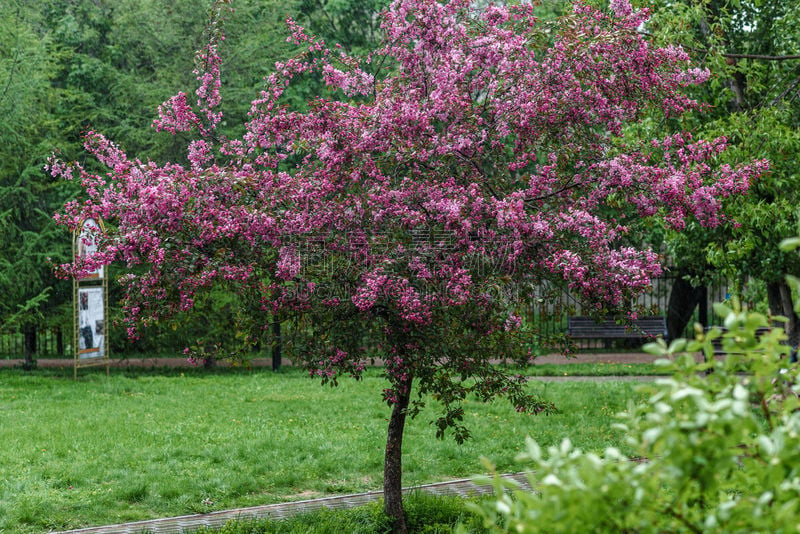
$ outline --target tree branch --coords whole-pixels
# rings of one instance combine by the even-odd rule
[[[327,11],[321,0],[317,0],[317,4],[319,8],[328,20],[332,29],[334,33],[338,34],[339,32],[334,20],[331,16]]]
[[[698,527],[692,523],[684,516],[680,513],[671,508],[667,509],[667,513],[672,516],[678,520],[689,529],[693,533],[701,534],[702,530]]]
[[[779,95],[770,102],[770,106],[774,106],[785,98],[794,90],[800,87],[800,77],[798,77]]]
[[[20,62],[19,54],[20,50],[20,29],[21,7],[17,5],[16,19],[17,25],[17,33],[15,36],[14,55],[9,73],[7,82],[0,96],[0,103],[4,100],[12,83],[14,77],[14,73]]]
[[[751,54],[727,53],[723,52],[719,54],[723,57],[731,59],[748,59],[770,61],[800,60],[800,54],[786,55],[773,55]],[[711,54],[712,50],[705,48],[700,48],[687,45],[680,45],[684,48],[700,53]],[[654,34],[646,31],[638,31],[639,34],[654,38]]]
[[[733,59],[747,59],[771,61],[800,60],[800,54],[790,55],[771,55],[749,54],[722,53],[721,56]],[[702,50],[705,52],[710,52],[707,50]]]
[[[580,186],[581,184],[573,182],[563,186],[559,189],[545,195],[537,196],[538,197],[525,198],[523,202],[529,203],[533,203],[543,201],[568,191],[576,188]]]

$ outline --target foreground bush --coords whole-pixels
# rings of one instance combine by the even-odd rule
[[[789,347],[780,343],[785,334],[777,329],[759,338],[755,329],[767,325],[767,318],[759,314],[735,312],[719,305],[728,331],[700,334],[696,341],[677,340],[668,347],[664,343],[648,345],[648,350],[665,358],[659,362],[674,375],[647,386],[649,401],[631,406],[621,417],[620,427],[625,431],[627,442],[641,457],[627,458],[611,447],[601,456],[574,449],[568,439],[544,451],[531,439],[521,460],[527,464],[534,493],[525,491],[495,477],[496,498],[472,507],[483,517],[485,526],[495,532],[796,532],[800,526],[800,418],[797,379],[798,369],[788,361]],[[729,355],[721,362],[713,358],[712,339],[719,339]],[[692,355],[702,350],[707,359],[698,365]]]

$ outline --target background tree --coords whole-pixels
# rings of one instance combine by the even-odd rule
[[[771,171],[754,183],[747,196],[737,198],[725,208],[734,222],[709,232],[696,225],[687,232],[668,238],[680,279],[670,297],[680,306],[670,306],[670,333],[680,335],[696,303],[706,298],[697,288],[722,275],[728,277],[737,293],[749,279],[762,280],[766,285],[771,313],[789,318],[786,328],[792,345],[800,343],[800,331],[785,276],[800,269],[797,256],[779,251],[778,242],[797,230],[800,174],[793,159],[800,146],[800,4],[778,0],[749,1],[708,0],[699,2],[656,2],[654,15],[646,28],[659,42],[676,41],[684,45],[696,60],[712,72],[711,82],[692,89],[691,95],[711,105],[700,112],[667,122],[652,122],[652,129],[691,129],[701,136],[727,135],[732,147],[722,159],[761,157],[771,160]]]
[[[153,109],[170,93],[193,82],[192,66],[183,60],[201,46],[202,31],[209,18],[193,1],[135,0],[48,0],[29,2],[14,0],[0,4],[0,110],[4,118],[0,128],[0,289],[6,297],[0,303],[0,325],[5,332],[24,331],[27,365],[32,367],[40,329],[57,329],[60,348],[64,348],[63,331],[71,329],[71,287],[54,279],[48,258],[60,264],[69,259],[70,234],[56,227],[50,214],[77,194],[77,185],[52,179],[42,168],[55,145],[67,160],[80,157],[85,132],[94,127],[106,132],[137,154],[160,160],[184,160],[186,139],[156,132],[151,128]],[[289,53],[291,46],[284,38],[285,17],[300,10],[299,2],[241,0],[229,18],[227,29],[237,44],[226,62],[225,89],[231,97],[224,108],[231,127],[220,126],[227,134],[239,135],[249,109],[248,97],[261,85],[274,60]],[[122,343],[117,336],[112,336],[113,350],[158,350],[184,348],[183,332],[169,328],[156,339],[154,333],[135,345]],[[185,317],[180,320],[190,330],[199,328],[203,321]],[[112,286],[112,309],[116,309],[118,290]],[[310,14],[313,21],[323,18],[319,13]]]
[[[295,18],[299,24],[306,24],[310,31],[329,42],[338,43],[350,53],[364,52],[375,48],[382,38],[382,32],[380,28],[381,18],[380,14],[389,6],[389,0],[366,0],[359,2],[351,0],[300,0],[296,10],[298,14]]]
[[[4,295],[0,302],[0,331],[24,331],[25,367],[35,366],[36,328],[43,320],[48,308],[57,300],[58,292],[53,290],[54,277],[47,261],[49,255],[62,262],[69,257],[63,253],[65,247],[51,247],[55,235],[63,233],[55,230],[50,214],[54,208],[70,197],[59,194],[65,190],[64,184],[57,184],[42,171],[56,126],[51,112],[53,96],[49,89],[53,62],[48,53],[48,40],[35,31],[40,21],[29,3],[11,1],[0,8],[0,113],[4,119],[0,122],[0,291]]]

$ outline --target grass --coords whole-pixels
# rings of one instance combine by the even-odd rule
[[[291,534],[295,533],[312,534],[369,534],[391,532],[391,525],[382,509],[382,502],[376,502],[361,507],[337,510],[324,509],[283,519],[230,521],[224,527],[217,529],[208,528],[198,531],[198,534]],[[451,533],[457,525],[462,525],[470,532],[488,532],[481,526],[481,520],[466,508],[466,498],[435,496],[422,493],[412,493],[404,497],[404,506],[409,532],[431,534],[440,534]]]
[[[84,370],[75,382],[70,368],[27,372],[0,369],[0,532],[32,533],[179,515],[377,489],[381,486],[384,441],[389,410],[379,399],[384,382],[373,370],[360,383],[345,379],[338,388],[324,388],[295,368],[276,373],[266,370],[222,370],[214,372],[175,370],[115,372],[107,379],[104,369]],[[460,447],[451,440],[437,441],[429,422],[435,414],[433,406],[408,423],[404,445],[404,485],[411,485],[469,476],[481,472],[480,455],[490,457],[502,471],[515,470],[514,458],[528,434],[544,445],[558,444],[567,434],[581,449],[598,450],[618,443],[619,434],[611,428],[614,414],[625,408],[629,398],[639,399],[632,382],[537,383],[530,386],[558,404],[561,413],[551,416],[530,416],[517,413],[505,402],[486,404],[471,400],[465,403],[465,421],[473,431],[473,439]]]
[[[599,363],[542,364],[527,366],[524,373],[528,376],[544,377],[549,376],[652,376],[664,374],[664,370],[651,363],[604,363]]]

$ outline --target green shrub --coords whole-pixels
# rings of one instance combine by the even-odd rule
[[[351,509],[337,510],[325,509],[284,519],[266,520],[231,521],[219,529],[203,529],[199,533],[234,534],[288,534],[293,533],[316,534],[339,534],[343,533],[380,534],[391,532],[391,523],[383,511],[382,502],[377,502]],[[423,534],[443,534],[453,532],[457,525],[468,532],[486,532],[480,525],[479,517],[469,511],[465,499],[458,497],[444,497],[421,493],[412,493],[405,498],[404,504],[409,532]]]
[[[619,425],[638,458],[631,458],[610,447],[602,456],[574,449],[569,440],[545,451],[531,439],[520,459],[530,470],[532,493],[494,476],[495,498],[471,506],[492,532],[796,532],[800,526],[800,419],[797,378],[798,368],[789,363],[785,335],[778,328],[759,338],[755,330],[768,324],[762,314],[735,311],[720,305],[716,311],[725,317],[726,334],[716,330],[693,341],[677,340],[668,347],[662,342],[645,348],[664,358],[658,362],[673,375],[644,386],[648,401],[628,407]],[[722,360],[713,357],[712,340],[719,337],[728,355]],[[705,361],[696,364],[694,353],[705,354]]]

